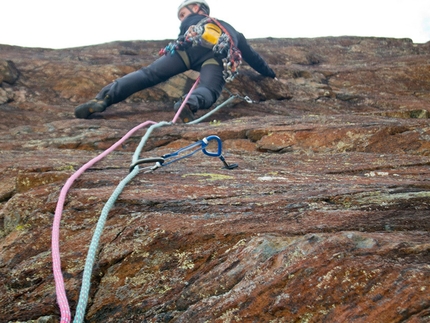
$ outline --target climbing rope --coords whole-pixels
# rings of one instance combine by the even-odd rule
[[[117,142],[104,152],[84,165],[67,180],[60,193],[55,212],[52,231],[52,241],[51,246],[52,250],[53,270],[56,288],[57,302],[59,306],[61,315],[61,323],[71,323],[71,314],[69,305],[66,294],[63,276],[61,269],[60,246],[59,247],[61,217],[67,193],[74,182],[78,178],[89,168],[112,152],[121,145],[136,131],[149,125],[151,125],[141,140],[133,155],[132,162],[132,166],[129,173],[118,185],[106,203],[102,211],[93,235],[88,252],[83,273],[82,284],[75,316],[74,323],[79,323],[83,322],[90,289],[91,275],[101,235],[108,215],[115,202],[125,187],[139,172],[139,156],[150,135],[154,129],[164,126],[174,124],[177,120],[189,97],[199,82],[198,78],[179,108],[171,122],[164,121],[157,123],[151,121],[147,121],[135,127]],[[221,141],[219,140],[218,152],[216,154],[205,151],[208,140],[217,139],[208,137],[199,142],[202,151],[207,155],[219,157],[228,170],[237,167],[236,163],[228,165],[221,153]],[[202,117],[189,123],[195,124],[205,119],[217,111],[239,95],[232,95],[229,99]],[[150,160],[156,162],[156,167],[163,166],[161,162],[170,157],[175,156],[175,153]],[[185,147],[184,150],[196,147],[195,144]],[[249,103],[250,101],[241,96]],[[185,157],[195,153],[195,151]]]
[[[82,285],[78,303],[76,310],[76,314],[74,322],[83,322],[85,311],[87,305],[91,282],[91,276],[100,238],[108,215],[117,199],[125,187],[139,172],[139,168],[135,167],[118,185],[104,206],[96,226],[90,245],[84,269],[82,281]],[[137,160],[141,149],[154,129],[171,124],[167,122],[161,122],[150,126],[150,127],[141,141],[141,144],[133,156],[133,161]]]
[[[134,132],[150,124],[155,124],[155,122],[147,121],[139,125],[129,131],[126,135],[104,152],[95,158],[86,163],[67,180],[60,193],[56,208],[55,213],[52,231],[52,240],[51,244],[53,265],[53,271],[56,287],[57,301],[60,308],[61,318],[61,323],[69,323],[71,318],[70,310],[66,295],[63,277],[61,270],[61,263],[59,247],[60,227],[62,213],[67,193],[74,182],[80,176],[89,168],[109,154],[124,143]]]
[[[236,98],[240,98],[240,99],[244,100],[249,103],[254,103],[254,101],[247,96],[242,96],[238,94],[234,94],[227,90],[229,92],[230,96],[227,100],[222,103],[212,110],[207,113],[201,117],[193,121],[187,123],[190,124],[196,124],[201,122],[206,119],[210,116],[215,113],[230,102]]]

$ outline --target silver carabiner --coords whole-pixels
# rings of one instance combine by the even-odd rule
[[[254,103],[254,101],[252,99],[247,96],[243,97],[243,99],[248,103]]]

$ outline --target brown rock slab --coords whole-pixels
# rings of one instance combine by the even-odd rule
[[[219,102],[234,94],[238,98],[199,125],[174,124],[153,131],[140,157],[160,157],[212,134],[221,137],[225,159],[240,166],[233,170],[225,170],[220,160],[200,153],[148,173],[141,172],[124,188],[109,213],[100,242],[91,282],[90,297],[85,322],[430,322],[430,94],[430,44],[415,44],[407,39],[346,37],[308,39],[257,39],[250,42],[275,69],[280,81],[262,78],[244,65],[238,78],[228,85]],[[74,106],[94,97],[104,84],[152,62],[165,41],[134,41],[58,50],[0,46],[0,183],[0,322],[58,322],[60,318],[52,270],[51,231],[60,190],[74,172],[122,138],[130,129],[150,119],[156,122],[173,119],[172,103],[189,89],[198,75],[192,71],[137,94],[86,121],[74,119]],[[146,130],[137,131],[117,149],[80,176],[67,195],[61,222],[60,248],[66,292],[74,316],[78,300],[86,256],[99,216],[118,184],[128,175],[132,156]],[[247,95],[254,103],[242,100]]]

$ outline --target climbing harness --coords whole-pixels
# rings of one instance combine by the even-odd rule
[[[185,40],[193,42],[193,45],[200,45],[204,47],[209,47],[213,42],[212,48],[214,52],[215,56],[222,57],[223,66],[224,68],[223,75],[226,82],[231,82],[238,73],[238,69],[242,62],[242,56],[240,50],[235,45],[230,34],[218,20],[208,16],[200,21],[185,34]]]
[[[91,284],[91,278],[102,232],[109,213],[113,207],[115,202],[125,187],[133,178],[139,174],[139,165],[154,162],[156,165],[147,167],[145,173],[167,165],[179,160],[193,155],[200,150],[206,155],[213,157],[218,157],[223,163],[225,169],[233,169],[239,166],[236,164],[228,164],[222,154],[222,144],[221,140],[218,136],[212,135],[174,152],[160,157],[139,159],[139,156],[150,135],[154,129],[165,126],[174,124],[177,120],[189,97],[199,82],[198,78],[181,105],[171,122],[162,121],[157,123],[152,121],[147,121],[135,127],[117,142],[101,154],[88,162],[80,168],[67,180],[60,193],[55,212],[52,230],[52,238],[51,247],[52,251],[53,271],[57,298],[57,302],[60,308],[61,319],[61,323],[71,323],[71,313],[65,290],[64,280],[61,269],[61,264],[59,243],[60,235],[60,226],[63,209],[68,191],[76,179],[84,173],[89,168],[120,146],[139,129],[150,126],[141,140],[133,155],[129,173],[118,185],[104,206],[98,221],[89,247],[82,278],[82,284],[76,309],[76,313],[73,323],[79,323],[83,322],[88,301]],[[203,120],[236,97],[247,98],[232,94],[229,99],[199,119],[195,120],[188,124],[194,124]],[[208,145],[213,142],[217,145],[214,151],[209,150]],[[245,100],[251,104],[252,101]]]
[[[240,51],[234,43],[231,36],[227,30],[218,20],[212,17],[206,16],[206,17],[193,26],[188,29],[184,36],[173,42],[171,42],[164,48],[159,51],[160,56],[172,54],[177,50],[185,50],[191,46],[200,46],[212,49],[216,57],[220,57],[223,65],[223,75],[224,79],[227,83],[232,81],[238,73],[238,69],[242,62],[242,55]]]

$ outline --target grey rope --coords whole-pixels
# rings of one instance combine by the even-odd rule
[[[88,301],[91,282],[91,276],[99,243],[106,221],[108,215],[114,204],[126,186],[139,172],[139,168],[137,165],[118,185],[104,206],[94,232],[90,245],[83,272],[82,284],[76,311],[76,315],[73,322],[76,323],[81,323],[83,322]],[[173,124],[170,122],[163,121],[149,127],[147,131],[141,140],[132,157],[132,163],[136,162],[139,158],[140,154],[150,135],[154,129],[164,126]],[[238,97],[245,100],[249,103],[254,102],[247,97],[241,97],[230,93],[230,98],[200,118],[188,123],[189,124],[196,124],[209,117],[234,99]]]

